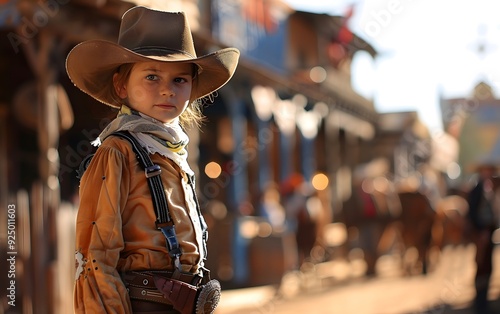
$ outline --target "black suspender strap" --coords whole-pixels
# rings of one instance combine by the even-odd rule
[[[129,141],[133,150],[136,154],[140,164],[144,170],[151,193],[153,205],[157,218],[156,223],[156,227],[162,232],[165,237],[169,254],[174,262],[175,267],[179,270],[181,270],[180,259],[182,253],[176,234],[175,227],[169,213],[166,197],[160,175],[161,171],[160,166],[153,163],[148,154],[137,141],[136,138],[126,131],[120,131],[112,134],[123,138]]]
[[[204,254],[203,258],[206,259],[208,254],[207,250],[208,234],[208,226],[205,221],[202,215],[201,210],[196,192],[195,187],[195,179],[194,174],[193,176],[189,176],[189,184],[191,188],[196,205],[200,223],[203,232],[202,236],[203,240],[203,244]]]

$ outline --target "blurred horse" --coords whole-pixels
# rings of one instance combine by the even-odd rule
[[[410,253],[412,248],[416,249],[417,256],[413,263],[404,263],[404,273],[410,275],[420,273],[426,274],[429,266],[429,256],[432,240],[432,228],[436,213],[430,202],[428,197],[423,193],[418,191],[400,191],[398,194],[401,202],[402,210],[401,215],[398,221],[400,226],[400,231],[403,244],[405,249],[405,253]],[[409,259],[403,259],[404,262]]]
[[[434,206],[435,199],[433,199],[425,192],[429,190],[422,183],[422,179],[417,177],[409,177],[397,184],[395,194],[400,204],[401,208],[400,214],[387,226],[379,244],[379,251],[382,252],[400,255],[401,259],[403,275],[425,274],[429,271],[430,251],[432,242],[432,230],[436,214]]]
[[[446,246],[455,246],[467,243],[468,240],[467,229],[468,220],[467,222],[468,204],[464,196],[456,195],[449,195],[439,201],[436,207],[436,214],[432,229],[432,245],[441,250]]]

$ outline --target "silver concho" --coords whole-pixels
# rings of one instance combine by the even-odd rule
[[[195,314],[210,314],[214,312],[219,302],[221,293],[221,288],[220,284],[217,280],[213,279],[206,284],[201,287],[197,300]]]

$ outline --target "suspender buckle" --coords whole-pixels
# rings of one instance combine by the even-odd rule
[[[172,221],[164,223],[157,222],[156,225],[158,229],[162,232],[166,240],[168,252],[169,255],[172,259],[176,268],[177,269],[181,270],[180,256],[182,255],[182,251],[176,235],[175,226]]]
[[[180,254],[176,254],[175,256],[174,263],[176,269],[180,271],[182,271],[182,266],[180,262]]]
[[[154,165],[145,168],[145,174],[146,178],[148,178],[162,174],[161,173],[161,169],[159,165],[154,164]]]

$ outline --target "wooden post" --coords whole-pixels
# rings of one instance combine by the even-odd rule
[[[8,170],[7,147],[7,106],[4,104],[0,104],[0,173],[3,175],[0,175],[0,228],[0,269],[7,270],[9,266],[7,259],[7,226],[8,220],[7,213],[8,205],[10,201],[8,193],[8,182],[7,178]],[[1,281],[0,279],[0,288],[2,292],[0,299],[1,304],[0,307],[0,313],[3,313],[7,300],[6,294],[4,292],[9,287],[8,285],[7,274],[4,273]]]
[[[334,125],[329,121],[325,125],[325,148],[327,164],[327,174],[330,181],[331,206],[333,213],[333,220],[335,220],[335,214],[339,214],[342,209],[342,203],[339,198],[337,187],[338,186],[337,177],[337,171],[340,169],[342,156],[341,157],[340,138],[340,131],[338,126]]]
[[[29,314],[33,313],[33,290],[31,278],[34,276],[32,264],[31,235],[31,230],[30,228],[31,224],[29,202],[29,196],[28,192],[24,190],[17,191],[16,199],[18,234],[18,251],[20,263],[17,266],[17,277],[20,278],[20,290],[18,291],[22,298],[22,308],[24,314]]]
[[[8,170],[7,137],[7,132],[8,128],[7,117],[8,113],[7,104],[2,103],[0,106],[0,173],[2,174],[0,177],[0,204],[2,208],[6,208],[8,195]],[[7,226],[4,222],[5,217],[0,218],[1,227],[2,226],[0,230],[3,230],[4,226]],[[1,244],[6,243],[2,241]]]
[[[50,67],[50,55],[54,47],[54,38],[50,32],[41,30],[37,37],[38,45],[34,45],[34,40],[24,45],[27,58],[36,76],[37,82],[38,118],[37,129],[39,152],[39,165],[40,181],[34,184],[32,190],[31,231],[32,251],[33,273],[37,275],[32,277],[33,297],[33,308],[38,313],[57,313],[54,294],[56,290],[55,281],[56,273],[54,265],[57,258],[57,236],[56,220],[60,199],[60,193],[58,177],[59,159],[57,148],[59,137],[59,116],[57,104],[57,89],[53,86],[56,71]]]

